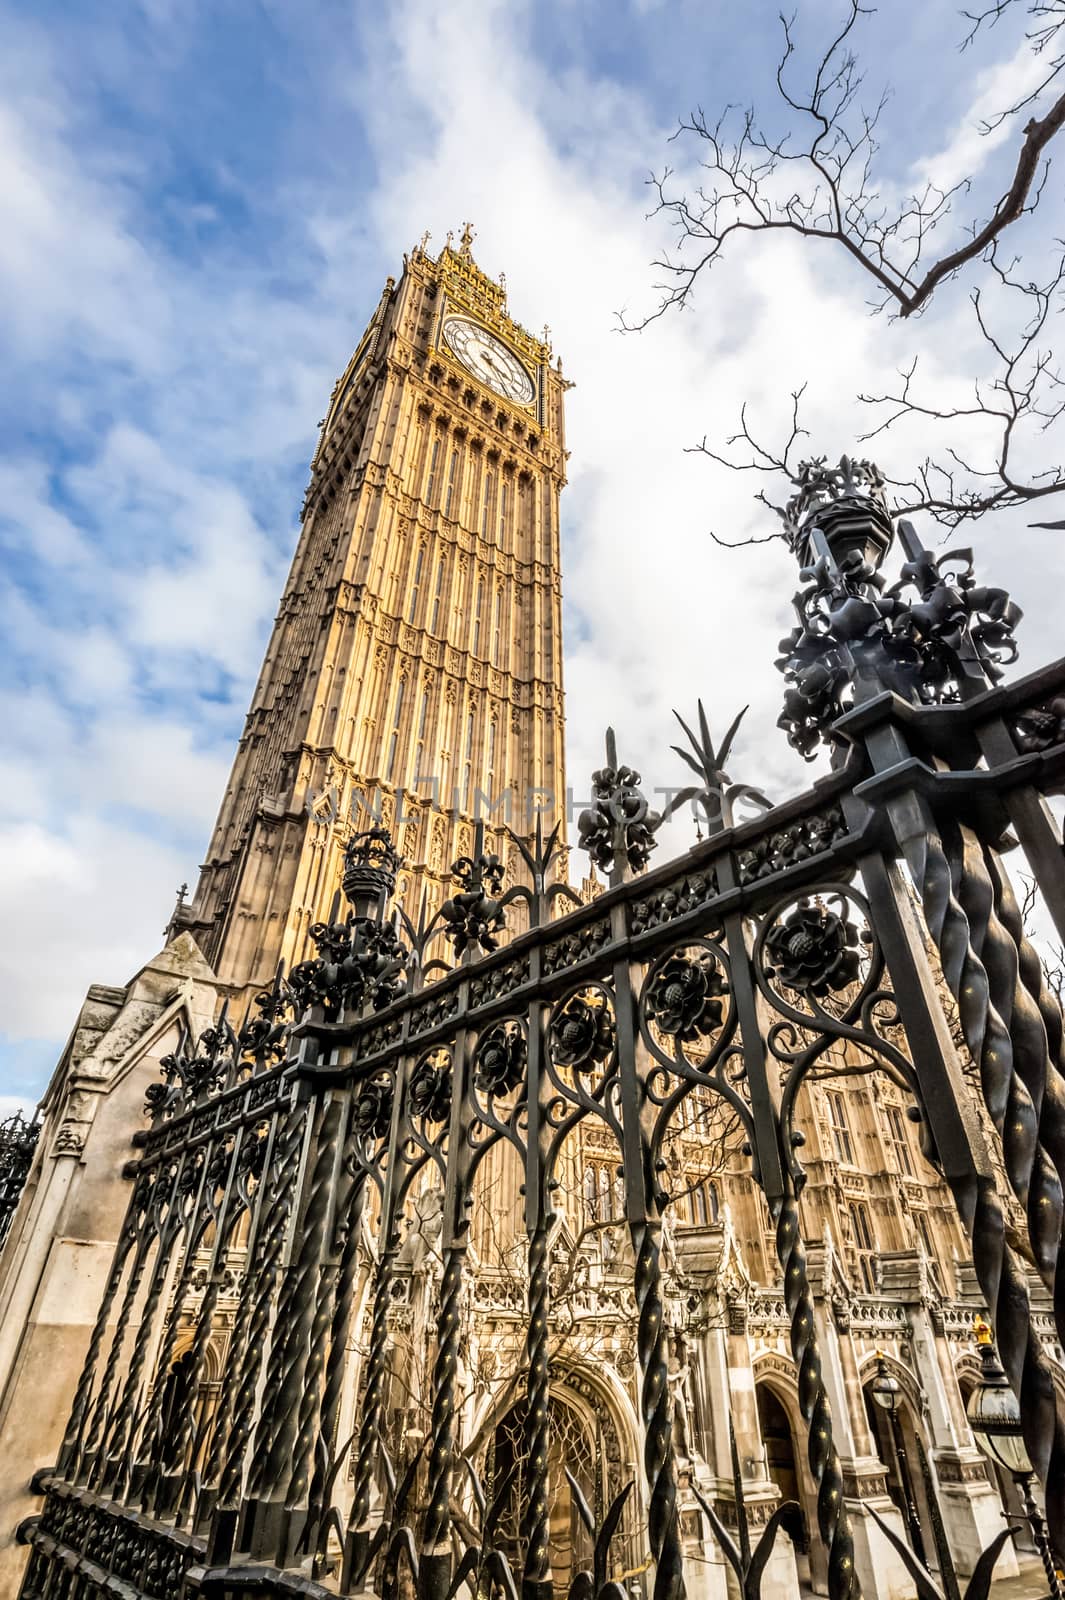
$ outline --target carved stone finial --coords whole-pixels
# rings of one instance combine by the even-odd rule
[[[182,920],[182,913],[187,901],[188,889],[188,882],[183,882],[177,890],[174,908],[170,919],[164,931],[164,939],[169,944],[178,933]]]
[[[467,220],[463,226],[462,234],[460,238],[459,253],[462,258],[468,261],[471,257],[472,243],[475,235],[472,223]]]

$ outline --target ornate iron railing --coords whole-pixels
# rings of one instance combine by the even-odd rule
[[[36,1120],[30,1121],[19,1111],[0,1122],[0,1247],[4,1243],[10,1230],[11,1224],[31,1168],[41,1126]]]
[[[1044,1487],[1051,1537],[1065,1547],[1065,1423],[1024,1262],[1007,1241],[987,1130],[1001,1141],[1002,1169],[1027,1222],[1026,1249],[1053,1299],[1056,1334],[1065,1336],[1065,1275],[1059,1272],[1065,1156],[1065,1063],[1061,1014],[1018,910],[1003,855],[1018,840],[1065,937],[1065,856],[1045,799],[1065,781],[1065,660],[1008,686],[996,684],[1018,614],[1004,594],[974,585],[965,553],[933,560],[903,524],[904,569],[890,590],[879,571],[895,535],[872,468],[806,471],[787,524],[805,564],[799,626],[784,648],[787,733],[804,753],[829,742],[835,768],[809,791],[745,824],[729,825],[735,795],[703,717],[690,740],[710,835],[679,860],[649,871],[658,823],[611,741],[579,832],[609,884],[600,897],[555,916],[573,896],[555,883],[556,836],[522,847],[530,882],[503,891],[500,864],[480,847],[456,868],[456,893],[427,928],[387,914],[398,863],[389,839],[376,830],[349,845],[344,887],[352,908],[311,930],[319,956],[280,976],[239,1029],[227,1018],[167,1059],[132,1175],[132,1196],[56,1469],[40,1481],[46,1509],[22,1529],[31,1552],[23,1597],[359,1592],[370,1583],[394,1597],[408,1571],[424,1600],[444,1600],[459,1582],[544,1600],[550,1595],[551,1252],[562,1148],[578,1129],[594,1126],[616,1143],[633,1264],[647,1534],[655,1600],[680,1600],[684,1583],[663,1306],[664,1142],[687,1096],[711,1093],[734,1114],[772,1218],[832,1600],[858,1600],[854,1549],[802,1235],[801,1086],[842,1041],[849,1066],[879,1066],[911,1095],[927,1152],[954,1193],[1010,1381],[1022,1402],[1025,1443]],[[516,1554],[496,1537],[508,1483],[467,1489],[459,1432],[459,1346],[473,1204],[486,1159],[499,1149],[521,1163],[526,1256],[520,1537]],[[384,1449],[390,1326],[405,1205],[431,1182],[443,1192],[440,1282],[426,1440],[399,1461]],[[215,1412],[201,1421],[167,1389],[183,1312],[195,1327],[181,1364],[186,1395],[201,1380],[230,1252],[240,1248],[243,1270]],[[373,1287],[355,1438],[338,1436],[365,1217],[375,1224]],[[597,1557],[579,1592],[619,1595],[608,1552],[624,1496],[599,1524],[588,1507]],[[942,987],[947,986],[978,1075],[975,1091],[962,1075]],[[725,1550],[753,1594],[769,1547]],[[457,964],[429,982],[435,938],[449,940]],[[497,948],[511,904],[522,900],[528,928]],[[337,1489],[350,1453],[355,1457],[350,1500]],[[208,1251],[207,1288],[191,1282]]]

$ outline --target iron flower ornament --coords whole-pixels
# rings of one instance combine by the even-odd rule
[[[516,1024],[503,1022],[493,1026],[483,1037],[476,1052],[474,1074],[476,1088],[491,1095],[500,1096],[507,1094],[522,1081],[527,1059],[527,1048],[524,1034]]]
[[[724,998],[728,991],[724,977],[716,961],[706,953],[695,959],[679,953],[669,959],[654,976],[648,988],[646,1005],[648,1018],[663,1032],[685,1042],[706,1036],[720,1027],[724,1011]]]
[[[359,1133],[368,1138],[383,1138],[388,1134],[391,1122],[393,1098],[391,1084],[385,1081],[371,1080],[362,1086],[354,1103],[353,1114],[354,1124]]]
[[[581,1071],[591,1071],[599,1063],[607,1059],[614,1049],[616,1035],[612,1016],[605,1000],[577,995],[571,998],[555,1015],[551,1023],[550,1036],[552,1055],[557,1063]]]
[[[627,869],[635,874],[643,871],[657,842],[654,835],[662,819],[650,807],[640,788],[641,773],[618,762],[615,731],[608,727],[606,735],[607,765],[592,774],[593,804],[581,812],[578,818],[578,842],[598,868],[607,874],[616,875]]]
[[[770,930],[765,942],[766,973],[783,986],[802,994],[818,998],[849,988],[859,977],[860,965],[857,930],[853,923],[819,904],[802,903]]]
[[[505,915],[500,897],[505,875],[503,862],[498,855],[483,850],[484,830],[483,820],[477,822],[473,856],[462,856],[452,864],[452,876],[460,891],[444,902],[439,915],[457,956],[479,947],[482,951],[491,952],[498,947],[497,935],[505,926]]]
[[[449,1119],[451,1109],[452,1087],[449,1065],[427,1058],[420,1063],[411,1078],[408,1094],[410,1111],[415,1116],[424,1118],[431,1123],[442,1124]]]
[[[1014,725],[1014,733],[1018,747],[1025,753],[1039,753],[1065,741],[1065,697],[1058,697],[1045,704],[1027,709],[1018,716]]]

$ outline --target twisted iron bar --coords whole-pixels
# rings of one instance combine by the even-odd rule
[[[1059,1001],[1049,988],[1042,960],[1028,936],[1009,876],[997,852],[987,847],[985,857],[993,886],[995,910],[1002,925],[1016,944],[1020,979],[1038,1009],[1046,1035],[1047,1051],[1047,1069],[1039,1123],[1040,1140],[1056,1169],[1060,1181],[1065,1187],[1065,1023]],[[1060,1340],[1065,1344],[1065,1273],[1061,1272],[1059,1255],[1055,1280],[1055,1315]]]
[[[287,1510],[299,1507],[305,1492],[310,1506],[310,1486],[317,1439],[320,1435],[322,1380],[325,1367],[328,1335],[331,1327],[337,1280],[336,1266],[322,1265],[319,1269],[319,1279],[315,1295],[306,1360],[302,1378],[292,1472],[285,1500]]]
[[[388,1367],[387,1340],[387,1324],[397,1245],[393,1239],[384,1242],[379,1262],[374,1297],[370,1338],[355,1471],[352,1503],[348,1525],[349,1533],[363,1533],[368,1524],[374,1467],[380,1435],[380,1425]]]
[[[528,1253],[527,1401],[524,1428],[526,1469],[521,1534],[526,1546],[523,1575],[524,1590],[550,1585],[551,1570],[549,1556],[550,1521],[548,1473],[551,1434],[550,1403],[549,1328],[550,1302],[548,1223],[542,1217],[530,1235]]]
[[[1026,1210],[1029,1237],[1037,1267],[1048,1288],[1053,1289],[1062,1224],[1062,1188],[1060,1179],[1041,1142],[1043,1132],[1053,1121],[1054,1098],[1045,1097],[1049,1062],[1047,1035],[1038,1006],[1020,977],[1018,945],[996,916],[994,886],[981,845],[970,829],[961,826],[947,830],[945,842],[955,895],[968,923],[969,949],[986,973],[986,992],[981,1005],[974,994],[971,969],[962,995],[968,1015],[961,1020],[967,1043],[978,1040],[982,1048],[977,1058],[986,1105],[1000,1132],[1006,1173],[1016,1196]],[[1003,1020],[1009,1044],[1004,1050],[999,1022]],[[986,1014],[986,1033],[980,1032]]]
[[[1046,1489],[1048,1521],[1057,1543],[1065,1542],[1065,1425],[1058,1410],[1050,1364],[1032,1324],[1028,1286],[1024,1271],[1006,1242],[1004,1220],[998,1198],[989,1182],[980,1182],[972,1193],[957,1189],[960,1210],[972,1236],[974,1266],[990,1312],[1002,1363],[1021,1404],[1023,1434],[1030,1458]],[[979,1070],[989,1112],[999,1127],[1012,1098],[1022,1123],[1011,1136],[1014,1161],[1019,1140],[1034,1151],[1036,1123],[1031,1097],[1023,1083],[1014,1089],[1010,1035],[991,1002],[988,974],[970,942],[968,918],[953,890],[951,862],[938,835],[929,829],[914,837],[907,852],[921,897],[926,923],[938,950],[945,980],[957,1003],[963,1035]],[[967,875],[964,857],[958,860],[959,883]]]
[[[673,1407],[668,1388],[668,1366],[661,1286],[661,1221],[648,1219],[629,1224],[635,1257],[634,1288],[638,1312],[637,1344],[641,1371],[641,1413],[644,1426],[644,1463],[649,1492],[648,1531],[652,1554],[656,1564],[654,1600],[680,1600],[685,1591],[673,1459]]]
[[[172,1259],[172,1251],[184,1221],[178,1212],[160,1233],[150,1288],[144,1305],[125,1379],[117,1405],[109,1421],[100,1458],[90,1476],[90,1484],[111,1490],[122,1471],[126,1453],[132,1441],[136,1422],[136,1405],[149,1349],[155,1330],[156,1316]]]
[[[75,1460],[74,1473],[79,1476],[84,1474],[87,1482],[93,1475],[98,1455],[102,1449],[110,1418],[110,1408],[125,1340],[135,1302],[138,1297],[149,1257],[153,1233],[146,1228],[139,1242],[95,1402],[91,1415],[86,1439]]]
[[[308,1497],[308,1516],[317,1561],[324,1559],[328,1538],[326,1500],[337,1444],[336,1435],[344,1386],[349,1333],[353,1315],[363,1209],[368,1175],[364,1167],[358,1165],[343,1200],[342,1212],[346,1220],[329,1333],[329,1347],[321,1406],[320,1436],[324,1449],[318,1454]],[[353,1139],[349,1144],[349,1159],[355,1153]]]
[[[266,1374],[257,1423],[247,1493],[250,1499],[267,1498],[269,1489],[285,1479],[290,1468],[300,1397],[298,1375],[307,1352],[300,1339],[306,1336],[306,1324],[312,1318],[315,1299],[313,1288],[328,1205],[332,1154],[326,1134],[326,1108],[319,1102],[315,1107],[315,1125],[312,1132],[314,1156],[305,1190],[307,1199],[297,1223],[295,1248],[281,1279],[266,1366]]]
[[[324,1109],[300,1232],[300,1240],[295,1267],[288,1272],[278,1309],[278,1322],[289,1331],[280,1352],[280,1381],[277,1392],[275,1429],[268,1464],[268,1479],[281,1484],[289,1474],[284,1504],[290,1508],[299,1505],[308,1487],[319,1416],[321,1378],[325,1359],[325,1341],[331,1319],[333,1274],[322,1260],[333,1195],[341,1106],[335,1095]]]
[[[213,1274],[204,1294],[194,1339],[188,1353],[188,1387],[189,1403],[182,1407],[172,1442],[164,1435],[161,1442],[163,1451],[161,1479],[156,1484],[154,1502],[158,1507],[162,1481],[166,1477],[183,1473],[190,1479],[195,1463],[196,1444],[195,1411],[192,1399],[196,1392],[213,1331],[214,1317],[222,1286],[223,1272],[218,1267]]]
[[[861,1591],[854,1563],[854,1547],[848,1514],[844,1505],[842,1469],[834,1443],[831,1407],[825,1386],[816,1328],[813,1294],[810,1287],[805,1246],[801,1236],[799,1204],[793,1181],[786,1179],[787,1187],[776,1214],[776,1247],[784,1279],[784,1294],[790,1321],[790,1343],[797,1371],[800,1409],[807,1426],[807,1456],[818,1490],[817,1507],[819,1531],[828,1552],[828,1589],[831,1600],[860,1600]]]
[[[423,1536],[424,1549],[431,1554],[446,1546],[450,1531],[450,1496],[454,1449],[454,1424],[456,1404],[456,1377],[460,1350],[461,1306],[466,1248],[464,1243],[456,1243],[447,1248],[441,1282],[437,1332],[438,1347],[433,1374],[433,1397],[431,1419],[431,1445],[428,1464],[427,1505]]]
[[[58,1471],[73,1475],[81,1455],[82,1434],[88,1415],[95,1376],[111,1310],[119,1289],[127,1260],[136,1240],[136,1230],[127,1222],[115,1256],[82,1367],[58,1460]],[[130,1216],[135,1215],[138,1198],[135,1194],[130,1209]]]
[[[135,1464],[145,1474],[141,1508],[147,1510],[154,1500],[166,1444],[164,1437],[164,1403],[167,1391],[167,1379],[171,1370],[184,1302],[195,1268],[195,1256],[202,1233],[191,1217],[188,1222],[189,1235],[181,1270],[168,1309],[164,1334],[154,1361],[155,1380],[151,1387],[142,1427],[134,1429],[130,1439],[130,1454]],[[190,1403],[186,1410],[190,1423],[192,1408]]]
[[[306,1105],[298,1103],[289,1108],[279,1140],[275,1159],[274,1178],[262,1238],[260,1261],[251,1297],[246,1340],[240,1355],[240,1366],[230,1428],[219,1483],[219,1505],[228,1509],[236,1508],[240,1499],[246,1449],[254,1425],[257,1395],[275,1285],[294,1199],[307,1113]]]
[[[249,1331],[256,1302],[255,1276],[249,1269],[245,1274],[231,1335],[224,1377],[220,1387],[219,1401],[214,1419],[209,1451],[204,1473],[204,1485],[209,1486],[218,1484],[223,1470],[224,1460],[229,1439],[239,1378],[248,1344]]]

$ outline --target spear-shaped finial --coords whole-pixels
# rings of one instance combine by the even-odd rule
[[[726,769],[736,735],[749,707],[745,706],[734,718],[719,746],[715,746],[706,712],[701,699],[697,703],[698,733],[694,732],[676,710],[673,714],[686,735],[691,747],[690,751],[675,745],[670,747],[702,781],[700,786],[688,786],[671,799],[664,815],[668,817],[689,801],[695,801],[697,819],[705,820],[708,836],[734,825],[734,805],[741,799],[747,799],[760,811],[770,810],[772,804],[761,791],[744,784],[733,784]]]

